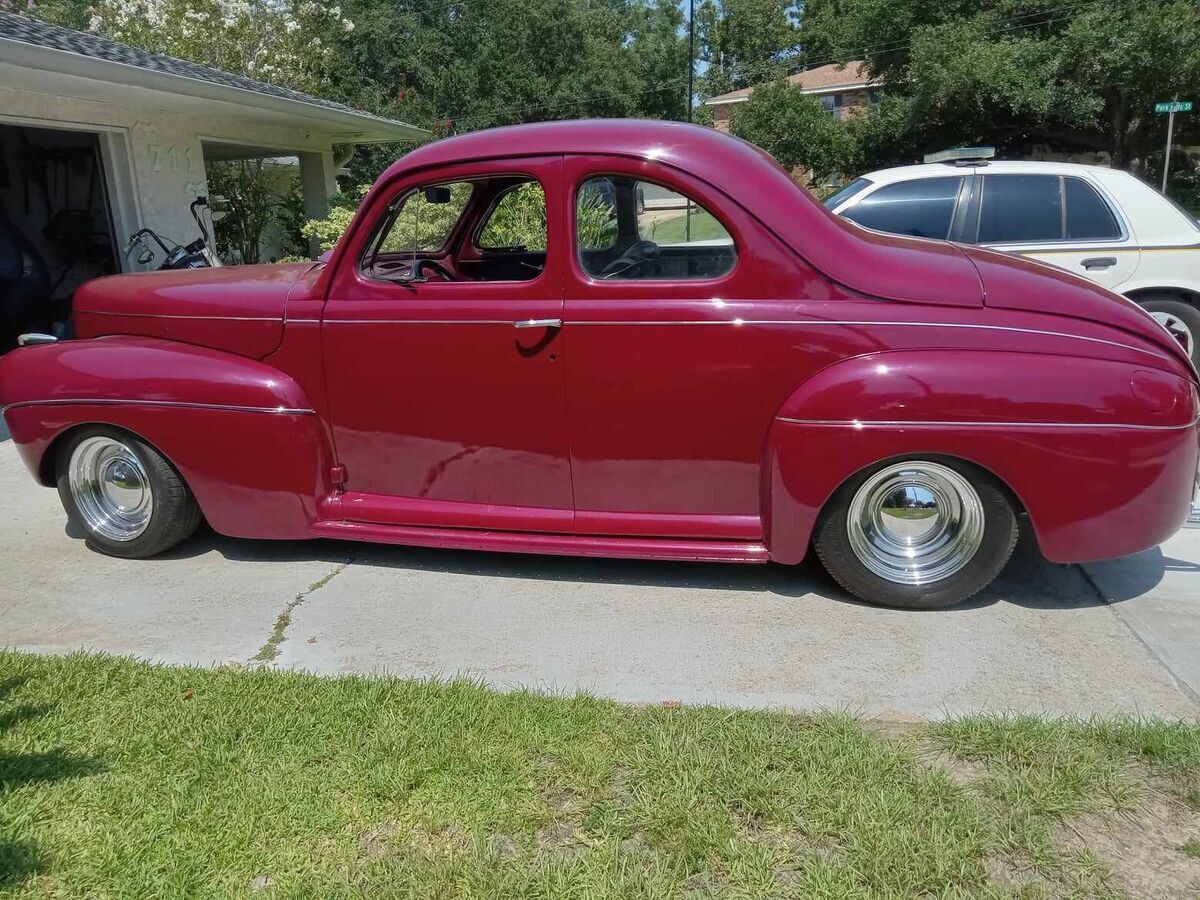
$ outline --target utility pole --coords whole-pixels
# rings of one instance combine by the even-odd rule
[[[687,103],[687,122],[691,123],[693,118],[694,74],[695,50],[695,0],[689,0],[689,18],[688,22],[689,40],[688,80]],[[691,201],[688,197],[685,204],[685,243],[691,243]]]
[[[687,105],[687,122],[692,123],[693,113],[694,72],[695,50],[695,24],[694,20],[695,8],[695,0],[689,0],[689,20],[688,24],[689,36],[689,49]]]
[[[1163,175],[1161,193],[1165,196],[1167,188],[1173,133],[1173,126],[1175,115],[1175,106],[1178,99],[1178,94],[1176,94],[1173,99],[1169,115],[1166,148],[1163,167]]]

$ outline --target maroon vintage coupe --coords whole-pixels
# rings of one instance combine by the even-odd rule
[[[327,262],[115,276],[87,283],[76,295],[77,340],[18,349],[0,361],[0,402],[10,431],[35,478],[52,486],[96,550],[129,558],[156,554],[187,538],[202,520],[224,535],[259,538],[329,537],[441,547],[686,560],[797,564],[811,545],[838,583],[868,601],[906,607],[944,607],[987,586],[1006,563],[1021,527],[1030,528],[1046,558],[1062,562],[1112,557],[1154,546],[1182,525],[1196,486],[1200,433],[1197,375],[1182,348],[1146,313],[1123,298],[1063,272],[971,247],[872,233],[828,213],[755,147],[710,130],[667,122],[587,121],[497,129],[430,143],[404,157],[381,177]]]

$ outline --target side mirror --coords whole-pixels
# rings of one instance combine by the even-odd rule
[[[424,197],[426,201],[431,204],[445,204],[451,202],[451,193],[450,188],[442,186],[424,188]]]
[[[139,265],[147,265],[153,261],[154,257],[153,251],[148,248],[143,248],[142,252],[138,254],[137,261]]]

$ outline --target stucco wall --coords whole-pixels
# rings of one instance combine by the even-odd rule
[[[103,102],[31,90],[21,90],[0,86],[0,121],[39,126],[97,130],[102,133],[101,149],[104,154],[118,242],[138,227],[148,226],[183,244],[198,236],[187,206],[195,196],[207,193],[202,142],[222,141],[235,144],[269,148],[283,155],[302,152],[315,154],[327,165],[325,184],[334,186],[330,138],[321,134],[264,124],[244,115],[179,113],[154,106]]]

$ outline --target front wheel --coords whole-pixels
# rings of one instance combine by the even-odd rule
[[[164,551],[190,537],[201,522],[200,510],[187,486],[161,454],[140,439],[111,427],[97,426],[79,430],[59,448],[56,460],[57,484],[60,499],[70,519],[83,529],[89,547],[109,555],[127,558],[146,558]]]
[[[814,539],[815,550],[830,575],[847,591],[871,603],[902,608],[939,608],[961,602],[987,586],[1005,566],[1019,536],[1015,512],[997,480],[973,465],[913,459],[885,464],[856,475],[841,486],[824,508]]]

